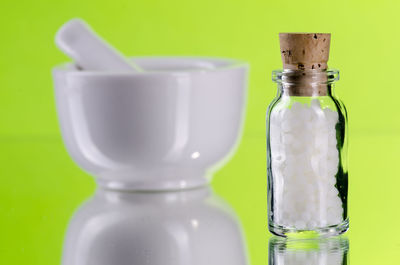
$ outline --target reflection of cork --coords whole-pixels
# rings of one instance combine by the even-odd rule
[[[300,70],[313,69],[326,70],[329,57],[330,39],[331,35],[324,33],[279,33],[281,54],[284,69]]]

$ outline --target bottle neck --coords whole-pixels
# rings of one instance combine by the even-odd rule
[[[333,83],[339,79],[339,72],[336,70],[290,70],[287,69],[283,70],[274,71],[272,78],[278,85],[279,93],[283,96],[295,96],[306,97],[327,96],[331,96],[333,91]]]

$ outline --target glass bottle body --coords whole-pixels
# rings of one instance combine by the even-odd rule
[[[341,101],[334,95],[334,81],[338,80],[338,71],[319,71],[315,70],[303,71],[284,70],[273,72],[273,79],[278,85],[278,91],[277,96],[269,106],[267,114],[267,147],[268,169],[268,212],[269,228],[272,233],[283,236],[293,233],[302,232],[310,232],[322,235],[331,235],[340,234],[348,230],[347,201],[348,184],[347,173],[347,116],[345,108]]]

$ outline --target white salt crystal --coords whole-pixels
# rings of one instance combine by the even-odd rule
[[[274,221],[281,225],[303,229],[311,229],[340,223],[343,211],[342,204],[335,186],[336,182],[335,176],[337,172],[339,163],[339,154],[336,148],[337,143],[335,126],[338,121],[338,113],[328,108],[322,109],[318,99],[312,99],[310,105],[294,102],[291,107],[271,112],[270,133],[270,140],[272,163],[272,171],[274,179],[274,200],[275,206],[274,211],[275,217]]]
[[[292,111],[296,113],[296,111],[299,111],[302,107],[303,104],[299,102],[295,102],[292,104],[291,111]]]
[[[336,124],[338,120],[338,114],[337,112],[332,110],[329,108],[325,108],[323,111],[325,115],[327,122],[331,124]]]
[[[310,105],[312,109],[321,109],[320,101],[317,99],[312,99]]]
[[[294,124],[288,120],[283,120],[281,126],[282,131],[284,132],[288,132],[293,130],[294,128]]]
[[[279,116],[279,111],[273,109],[270,114],[270,124],[275,124],[275,125],[280,123],[281,120]]]

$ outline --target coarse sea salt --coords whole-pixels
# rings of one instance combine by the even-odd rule
[[[338,122],[338,113],[330,108],[322,108],[318,99],[313,99],[310,104],[303,104],[295,101],[290,108],[273,109],[270,116],[270,142],[271,166],[273,177],[273,216],[275,224],[302,230],[309,230],[338,224],[343,221],[343,207],[336,184],[336,176],[339,164],[339,153],[337,149],[336,131],[335,127]]]

